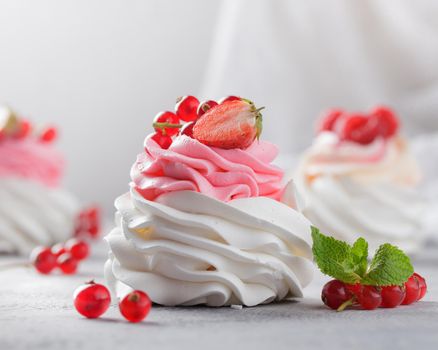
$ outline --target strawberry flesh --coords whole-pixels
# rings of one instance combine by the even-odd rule
[[[209,146],[225,149],[232,149],[236,148],[245,149],[251,145],[255,139],[260,136],[262,125],[262,116],[253,103],[247,100],[235,100],[225,102],[208,111],[198,119],[193,129],[193,137],[202,143]]]

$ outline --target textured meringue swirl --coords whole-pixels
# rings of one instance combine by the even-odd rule
[[[306,203],[303,212],[314,224],[327,233],[351,243],[361,235],[369,241],[372,250],[384,242],[392,243],[407,251],[415,251],[425,238],[421,222],[421,215],[424,209],[424,201],[415,189],[420,177],[418,166],[410,154],[405,141],[399,136],[387,140],[377,139],[369,145],[364,146],[349,142],[340,142],[333,133],[323,133],[317,137],[313,146],[304,154],[296,176],[298,188]]]
[[[312,254],[309,242],[311,223],[299,212],[280,202],[267,197],[239,198],[224,202],[194,191],[174,191],[161,194],[155,201],[146,200],[133,186],[129,192],[116,199],[116,227],[106,238],[110,248],[110,257],[105,266],[105,278],[113,291],[120,298],[133,289],[145,290],[154,302],[163,305],[188,305],[205,304],[211,306],[238,304],[250,306],[267,303],[289,297],[301,297],[303,287],[309,283],[313,274]],[[294,190],[291,185],[286,187],[285,192]]]
[[[169,192],[189,190],[199,192],[219,200],[228,201],[235,199],[262,196],[280,200],[284,188],[283,177],[283,171],[271,163],[279,153],[277,147],[267,142],[261,142],[255,141],[247,150],[235,149],[224,149],[209,147],[194,139],[184,136],[178,136],[168,150],[163,149],[150,137],[146,138],[144,147],[146,151],[139,155],[131,170],[131,177],[137,190],[145,199],[154,200],[161,195]]]
[[[62,190],[48,187],[38,182],[20,178],[12,178],[0,177],[0,253],[13,253],[28,254],[36,245],[49,245],[58,242],[62,242],[72,235],[76,217],[79,211],[79,206],[75,199],[69,193]]]

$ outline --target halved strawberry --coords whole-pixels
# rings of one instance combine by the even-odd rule
[[[262,130],[262,116],[260,112],[263,108],[257,109],[251,101],[244,99],[225,102],[209,110],[199,118],[193,128],[193,137],[202,143],[209,146],[227,149],[239,148],[244,149],[250,146],[256,138],[259,138]]]

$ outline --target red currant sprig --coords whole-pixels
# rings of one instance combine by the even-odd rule
[[[321,296],[323,303],[329,307],[338,311],[342,311],[349,306],[358,306],[365,310],[372,310],[379,307],[386,308],[394,308],[400,305],[409,305],[422,299],[427,291],[427,286],[424,278],[415,272],[403,286],[390,286],[380,287],[358,284],[350,285],[338,280],[332,280],[324,285]]]
[[[196,97],[189,95],[178,98],[175,107],[175,113],[164,111],[157,114],[154,119],[153,126],[156,132],[150,136],[162,149],[167,149],[171,146],[173,141],[172,137],[179,135],[184,135],[192,138],[193,136],[192,130],[197,120],[208,111],[220,104],[235,100],[239,100],[242,98],[235,96],[228,96],[223,98],[218,102],[212,100],[208,100],[201,103],[199,101]]]

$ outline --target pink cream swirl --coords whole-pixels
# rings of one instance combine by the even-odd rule
[[[283,171],[271,163],[279,153],[277,147],[271,143],[255,141],[250,147],[244,150],[238,149],[222,149],[207,146],[194,139],[184,136],[180,136],[175,139],[169,149],[163,149],[153,140],[149,136],[145,141],[145,152],[138,155],[137,160],[131,170],[131,177],[135,188],[145,199],[154,200],[162,194],[169,192],[188,190],[195,191],[226,202],[238,198],[265,196],[279,201],[284,189]]]
[[[0,142],[0,177],[18,177],[36,181],[46,185],[50,187],[54,187],[58,186],[63,173],[64,163],[63,157],[56,151],[51,143],[43,143],[38,140],[29,138],[30,139],[5,139]]]

